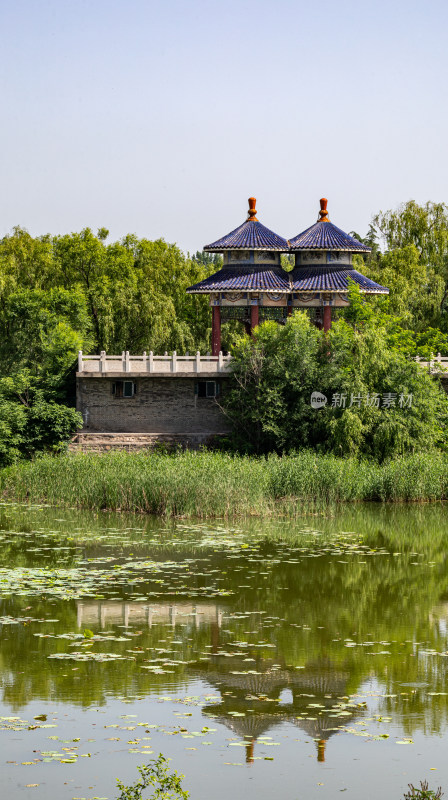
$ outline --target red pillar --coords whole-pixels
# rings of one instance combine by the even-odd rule
[[[318,762],[325,762],[325,752],[326,740],[322,739],[318,741],[318,754],[317,758]]]
[[[258,305],[253,305],[250,307],[251,315],[250,321],[251,335],[252,335],[253,330],[259,323],[259,309]]]
[[[246,763],[251,764],[254,762],[254,749],[255,739],[253,738],[249,740],[248,738],[245,738],[246,756]]]
[[[324,332],[326,332],[330,330],[331,326],[331,306],[327,305],[329,306],[324,306],[323,322],[323,326]]]
[[[212,306],[212,356],[218,356],[221,349],[221,311],[219,306]]]

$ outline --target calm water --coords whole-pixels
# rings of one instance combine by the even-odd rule
[[[358,506],[331,516],[311,516],[295,522],[251,523],[237,525],[169,523],[143,518],[2,505],[0,509],[0,794],[7,799],[68,800],[75,798],[116,798],[116,777],[129,784],[137,778],[136,766],[163,752],[182,773],[193,800],[238,798],[333,799],[342,791],[346,798],[401,800],[408,783],[425,778],[448,791],[448,562],[448,515],[445,508]]]

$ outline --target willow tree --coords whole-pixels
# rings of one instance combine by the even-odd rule
[[[415,246],[422,262],[443,278],[445,286],[445,290],[442,299],[442,305],[446,302],[448,295],[448,206],[444,203],[427,202],[423,206],[411,200],[399,206],[397,210],[380,211],[374,218],[373,223],[381,238],[383,246],[388,251],[405,248],[411,245]]]

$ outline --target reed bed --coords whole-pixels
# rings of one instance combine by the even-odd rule
[[[359,501],[425,502],[448,500],[448,456],[439,453],[410,455],[380,465],[371,461],[323,455],[310,451],[284,456],[272,455],[266,458],[205,452],[131,454],[120,452],[105,454],[71,454],[55,457],[45,456],[30,462],[22,462],[0,471],[0,488],[5,499],[96,509],[105,509],[147,513],[159,515],[198,517],[265,516],[280,514],[291,516],[302,513],[314,504],[323,505]]]

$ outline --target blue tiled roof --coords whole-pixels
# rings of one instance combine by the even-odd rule
[[[332,267],[297,267],[289,274],[280,268],[233,268],[225,267],[213,275],[187,289],[187,293],[205,293],[233,291],[262,291],[287,293],[294,292],[317,292],[321,291],[340,292],[347,292],[349,278],[358,284],[363,293],[389,294],[389,290],[364,276],[355,270]]]
[[[291,289],[288,273],[280,268],[232,268],[226,267],[187,289],[187,293],[206,293],[228,291],[258,291],[281,292],[289,293]]]
[[[363,293],[369,293],[388,294],[389,290],[352,269],[343,269],[332,267],[297,267],[292,271],[291,276],[292,290],[296,292],[325,291],[329,291],[346,292],[348,288],[348,278],[358,284]]]
[[[236,249],[261,250],[270,250],[285,251],[289,250],[287,241],[283,238],[267,228],[258,221],[249,219],[237,228],[222,238],[204,247],[204,252],[221,252]]]
[[[290,251],[314,249],[318,249],[359,252],[370,252],[371,249],[343,231],[329,221],[323,221],[319,221],[295,237],[289,240]]]

